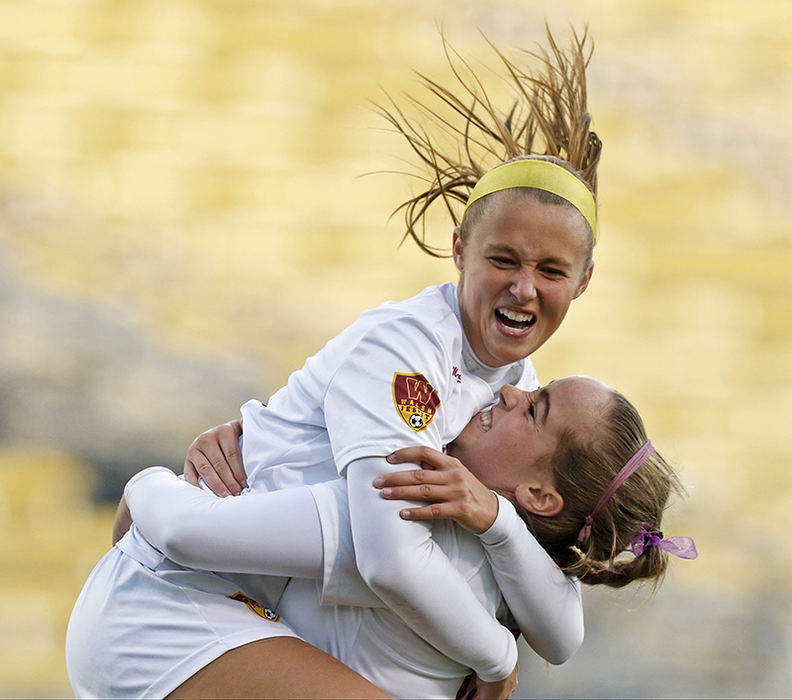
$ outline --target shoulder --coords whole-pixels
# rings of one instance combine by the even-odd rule
[[[446,285],[441,286],[433,285],[422,290],[419,294],[402,301],[388,301],[380,306],[365,312],[358,319],[369,319],[373,322],[386,319],[409,319],[418,324],[430,325],[452,319],[459,324],[444,292]]]
[[[395,341],[399,344],[406,342],[428,343],[436,347],[453,346],[461,342],[462,328],[444,293],[444,288],[439,286],[430,286],[417,295],[406,300],[397,302],[387,302],[376,308],[362,313],[352,327],[361,337],[380,338],[385,342]]]

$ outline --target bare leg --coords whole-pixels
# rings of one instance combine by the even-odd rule
[[[240,699],[245,698],[278,699],[282,698],[313,699],[383,699],[388,697],[371,683],[334,658],[304,641],[293,637],[277,637],[256,641],[230,650],[203,668],[168,695],[168,699],[177,700],[183,698],[205,699],[216,698]]]

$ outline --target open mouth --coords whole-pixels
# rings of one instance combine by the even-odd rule
[[[491,428],[492,424],[492,414],[491,410],[486,410],[479,413],[481,426],[484,432],[488,432]]]
[[[503,308],[494,310],[497,319],[500,323],[508,328],[519,331],[528,329],[536,323],[536,317],[534,314],[518,312]]]

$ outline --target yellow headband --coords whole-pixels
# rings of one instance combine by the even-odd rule
[[[500,165],[485,173],[475,185],[466,203],[465,212],[472,203],[485,196],[501,190],[518,187],[532,187],[558,195],[574,206],[584,217],[589,224],[596,243],[596,204],[592,194],[584,183],[566,169],[552,162],[543,160],[521,159]]]

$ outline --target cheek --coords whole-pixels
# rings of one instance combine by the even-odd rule
[[[553,314],[561,317],[565,314],[569,307],[573,298],[571,285],[561,284],[548,287],[545,292],[545,297],[547,305]]]
[[[483,299],[489,302],[495,302],[503,292],[507,290],[511,284],[511,278],[508,273],[492,268],[480,275],[477,281],[478,283],[479,296]]]

